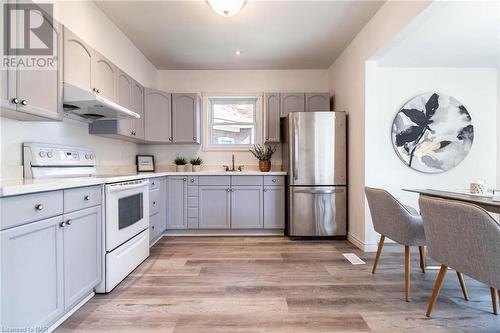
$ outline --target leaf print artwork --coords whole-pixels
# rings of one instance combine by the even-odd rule
[[[474,130],[471,117],[465,106],[453,97],[436,93],[428,93],[419,95],[407,102],[397,114],[392,124],[392,140],[395,151],[403,162],[410,167],[416,170],[427,173],[439,173],[452,169],[465,159],[471,148],[474,137]]]

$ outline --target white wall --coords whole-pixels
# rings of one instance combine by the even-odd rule
[[[0,117],[1,140],[2,170],[1,178],[16,178],[22,175],[21,167],[22,161],[21,142],[30,141],[35,141],[86,146],[95,150],[99,158],[98,164],[106,166],[126,166],[133,167],[135,163],[135,155],[138,149],[136,144],[126,142],[118,140],[105,139],[88,135],[88,124],[67,120],[60,122],[21,122]],[[55,19],[66,25],[85,40],[92,46],[144,85],[156,87],[156,69],[132,43],[92,1],[57,1],[54,6],[54,15]]]
[[[274,92],[328,92],[328,70],[190,70],[176,70],[172,71],[163,70],[158,72],[158,88],[165,91],[174,92],[225,93],[251,93]],[[139,149],[141,153],[154,154],[158,165],[170,165],[177,154],[190,158],[197,156],[202,157],[207,165],[219,165],[231,163],[231,152],[203,152],[201,146],[185,145],[165,145],[151,146],[141,145]],[[235,152],[236,164],[251,165],[257,165],[257,160],[248,152]],[[281,163],[281,153],[278,149],[272,160],[274,167],[279,167]]]
[[[330,90],[334,97],[334,109],[347,111],[348,117],[348,131],[349,145],[348,149],[349,191],[349,239],[356,245],[367,250],[371,250],[370,246],[365,246],[365,198],[364,194],[365,176],[365,73],[366,61],[370,59],[376,51],[380,49],[395,37],[405,26],[428,6],[429,2],[422,1],[386,2],[336,60],[329,69],[329,82]]]
[[[389,191],[400,201],[411,205],[418,209],[418,195],[401,191],[407,188],[467,189],[470,182],[480,179],[484,180],[491,186],[496,186],[497,154],[496,136],[497,122],[497,68],[377,68],[368,69],[375,72],[369,74],[367,81],[367,103],[365,119],[365,182],[367,186],[380,187]],[[426,174],[415,171],[402,163],[394,151],[391,140],[391,127],[395,115],[406,102],[418,94],[432,91],[454,96],[465,106],[471,115],[474,127],[474,142],[470,152],[463,162],[453,169],[441,174]],[[367,225],[365,237],[365,244],[376,244],[377,235],[371,227],[370,211],[367,211]]]

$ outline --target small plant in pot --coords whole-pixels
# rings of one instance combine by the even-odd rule
[[[176,171],[179,172],[184,172],[186,171],[186,167],[187,161],[184,157],[178,156],[177,156],[174,161],[174,163],[176,166]]]
[[[269,172],[271,169],[271,158],[275,151],[276,151],[276,147],[271,146],[255,145],[254,146],[254,147],[249,150],[259,161],[259,170],[262,172]]]
[[[193,172],[197,172],[201,171],[201,165],[203,162],[203,160],[199,157],[195,157],[197,158],[192,158],[190,161],[191,166],[192,164],[192,170]]]

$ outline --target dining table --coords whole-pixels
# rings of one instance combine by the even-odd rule
[[[495,201],[493,193],[490,192],[485,194],[473,194],[469,193],[465,190],[461,191],[457,190],[445,190],[423,189],[403,189],[403,191],[416,193],[422,196],[427,196],[451,200],[464,202],[474,204],[484,209],[489,212],[493,213],[500,214],[500,201]]]

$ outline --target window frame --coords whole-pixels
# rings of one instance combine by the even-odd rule
[[[202,123],[203,121],[202,148],[203,151],[247,151],[255,144],[262,144],[263,140],[263,93],[202,93]],[[244,125],[254,124],[255,128],[255,143],[246,145],[238,144],[217,144],[211,143],[211,133],[214,124],[213,119],[213,112],[212,101],[222,101],[227,98],[229,105],[230,99],[237,100],[247,100],[251,99],[255,100],[255,117],[253,123],[238,122],[229,124]],[[222,125],[225,123],[215,123],[215,125]]]

